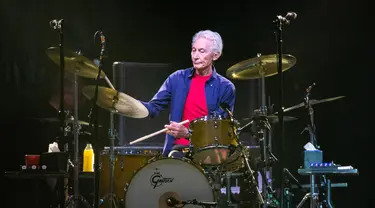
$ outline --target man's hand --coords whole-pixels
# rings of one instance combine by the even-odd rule
[[[186,138],[188,136],[189,132],[187,128],[182,124],[176,123],[178,122],[171,121],[169,125],[167,125],[163,126],[169,130],[166,133],[176,138]]]

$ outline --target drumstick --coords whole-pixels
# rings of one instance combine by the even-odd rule
[[[169,129],[165,128],[163,129],[162,129],[158,131],[142,137],[131,142],[129,143],[132,144],[133,144],[147,139],[154,136],[162,133],[167,131]],[[186,120],[179,123],[180,124],[184,124],[190,121],[188,120]]]
[[[104,77],[106,81],[113,90],[115,90],[114,86],[112,84],[106,75],[105,77]]]

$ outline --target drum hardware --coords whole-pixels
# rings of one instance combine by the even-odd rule
[[[242,148],[241,151],[241,157],[244,159],[246,167],[248,171],[247,173],[249,178],[250,178],[250,182],[249,184],[251,191],[252,189],[256,190],[257,194],[257,198],[258,198],[260,206],[265,204],[265,202],[257,184],[257,182],[254,176],[254,172],[251,167],[248,159],[245,154],[244,150]]]
[[[178,205],[182,205],[184,206],[188,204],[198,205],[206,207],[207,206],[213,206],[217,205],[217,202],[209,202],[197,201],[196,199],[184,201],[179,201],[173,197],[169,197],[167,200],[167,205],[170,207],[176,207]]]
[[[90,73],[91,69],[85,60],[88,60],[79,53],[75,53],[69,50],[65,51],[63,47],[62,34],[61,25],[57,28],[60,28],[60,48],[52,47],[48,48],[46,53],[50,59],[61,67],[61,89],[61,96],[60,101],[62,105],[64,101],[63,81],[64,79],[64,73],[66,69],[73,73],[74,77],[74,101],[73,130],[73,134],[74,138],[73,143],[74,148],[73,153],[74,157],[73,166],[74,171],[73,182],[73,189],[74,195],[69,198],[66,204],[67,207],[72,203],[74,208],[78,207],[78,201],[82,201],[86,206],[90,207],[89,203],[79,193],[79,155],[79,135],[81,126],[78,120],[78,83],[77,76],[86,76]],[[60,109],[60,115],[61,123],[65,124],[63,116],[65,117],[63,113],[64,111]],[[64,20],[59,20],[60,25]],[[65,129],[65,125],[62,130],[63,132]]]
[[[65,131],[64,133],[65,127],[65,119],[64,98],[64,84],[65,70],[64,49],[64,41],[63,26],[64,20],[62,19],[58,20],[54,19],[49,22],[50,26],[54,31],[58,31],[59,35],[59,46],[58,55],[54,62],[58,62],[60,66],[60,102],[59,111],[60,131],[62,135],[62,137],[65,136]]]
[[[316,148],[318,147],[316,137],[316,127],[314,121],[314,111],[311,104],[310,99],[311,91],[315,83],[314,83],[308,87],[305,91],[304,100],[305,107],[308,109],[308,113],[310,118],[310,122],[305,129],[307,129],[309,133],[310,139],[310,143]],[[319,207],[318,194],[315,190],[315,179],[316,179],[314,174],[310,174],[310,192],[306,194],[304,198],[302,200],[297,207],[301,207],[305,201],[309,198],[310,198],[310,208],[312,208]]]
[[[247,170],[245,173],[248,177],[250,179],[249,182],[249,186],[250,190],[255,190],[257,195],[258,201],[259,199],[259,204],[260,206],[265,204],[264,198],[263,197],[259,189],[258,184],[255,178],[254,174],[254,170],[251,168],[249,160],[244,150],[243,146],[239,140],[239,132],[235,132],[235,137],[239,145],[238,144],[241,153],[240,156],[243,160],[245,164],[245,166]],[[252,121],[239,129],[241,130],[253,123],[253,121]]]
[[[268,121],[266,114],[264,114],[264,111],[258,109],[254,111],[253,121],[255,125],[256,133],[253,133],[257,142],[261,148],[260,151],[260,161],[258,161],[258,167],[259,171],[264,187],[262,185],[262,189],[265,194],[266,202],[265,206],[270,207],[276,207],[279,202],[277,200],[274,195],[275,191],[272,186],[272,178],[270,169],[271,169],[273,162],[278,161],[278,160],[272,153],[270,149],[270,141],[265,140],[265,132],[267,129],[270,133],[272,130],[271,124]]]
[[[266,103],[265,98],[265,77],[272,76],[278,74],[287,70],[294,66],[296,62],[296,58],[294,56],[287,54],[281,54],[281,53],[269,55],[262,55],[258,52],[257,57],[245,60],[238,63],[230,67],[226,72],[227,77],[240,80],[256,79],[261,78],[261,106],[259,110],[262,116],[266,116],[268,115]],[[263,157],[267,159],[269,155],[265,155],[267,142],[263,142],[262,149],[263,153]],[[282,115],[278,115],[279,121],[283,121]],[[261,135],[268,130],[262,130]],[[272,181],[272,176],[268,180]],[[284,122],[278,122],[281,124]],[[282,96],[282,90],[281,93],[281,98]],[[282,84],[282,82],[279,83]],[[270,138],[267,139],[270,140]]]
[[[109,200],[109,207],[112,208],[113,205],[116,208],[120,206],[120,204],[118,198],[114,192],[114,181],[115,175],[114,177],[115,165],[115,161],[116,159],[114,153],[114,142],[117,136],[114,126],[114,113],[112,110],[110,113],[110,122],[109,137],[110,141],[109,150],[109,187],[110,185],[109,192],[104,197],[100,198],[99,205],[97,206],[100,206],[105,200]]]
[[[79,207],[78,205],[78,201],[82,201],[87,207],[91,207],[84,197],[79,194],[79,168],[80,170],[79,163],[79,132],[81,128],[81,126],[78,121],[78,90],[77,73],[74,73],[74,92],[75,90],[74,97],[74,116],[73,129],[74,141],[73,143],[74,149],[73,153],[74,157],[74,168],[73,185],[74,199],[69,199],[66,205],[68,206],[70,202],[72,202],[74,207]]]
[[[344,96],[336,96],[338,97],[334,97],[322,99],[321,100],[311,99],[309,100],[309,104],[312,105],[328,102],[340,99],[346,97]],[[305,102],[305,101],[301,103],[294,106],[288,107],[290,108],[286,108],[285,107],[284,112],[289,112],[289,111],[303,107],[306,107]],[[315,83],[312,85],[311,86],[315,85]]]
[[[295,182],[293,183],[296,184],[297,188],[305,192],[308,192],[300,183],[290,171],[286,168],[283,169],[284,173],[284,190],[283,188],[284,196],[284,207],[287,208],[292,208],[292,204],[293,200],[292,199],[294,195],[292,191],[291,192],[292,186],[290,182],[290,179]]]

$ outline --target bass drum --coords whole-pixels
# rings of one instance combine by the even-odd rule
[[[125,198],[125,208],[168,207],[167,201],[170,196],[180,201],[184,201],[193,200],[209,202],[215,202],[214,192],[202,168],[185,159],[171,158],[163,158],[152,162],[139,169],[135,175],[134,175],[126,189]],[[197,205],[186,204],[184,208],[199,208],[203,206]]]

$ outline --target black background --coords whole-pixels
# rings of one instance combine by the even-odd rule
[[[59,45],[58,34],[49,27],[49,20],[63,18],[65,23],[64,38],[65,47],[74,50],[80,48],[89,59],[98,58],[100,50],[98,40],[94,41],[94,32],[102,29],[107,39],[107,57],[104,63],[104,70],[111,78],[113,61],[152,63],[172,63],[175,67],[171,71],[190,66],[190,56],[191,38],[197,30],[210,29],[220,32],[224,42],[223,55],[216,65],[221,75],[232,65],[245,59],[255,57],[257,53],[268,54],[276,53],[275,29],[272,22],[278,14],[284,15],[289,11],[295,11],[299,16],[284,28],[283,52],[297,57],[297,65],[284,73],[284,106],[288,107],[300,103],[305,88],[314,82],[317,84],[312,93],[312,98],[318,99],[346,95],[344,99],[314,106],[318,143],[324,153],[324,160],[346,165],[352,165],[360,171],[360,176],[342,176],[334,178],[334,182],[349,182],[349,188],[338,188],[333,190],[333,200],[337,207],[367,207],[370,184],[368,170],[371,163],[367,148],[370,143],[369,122],[371,118],[368,113],[369,105],[370,76],[372,45],[372,28],[365,22],[370,20],[369,3],[364,0],[352,1],[278,1],[216,2],[178,1],[173,3],[140,1],[1,1],[1,51],[0,55],[1,99],[1,135],[3,154],[2,161],[4,170],[15,170],[22,164],[24,154],[37,153],[47,150],[48,144],[55,139],[57,125],[36,121],[31,117],[54,117],[56,112],[47,104],[52,95],[58,91],[59,68],[50,61],[45,53],[46,48]],[[308,183],[307,178],[297,174],[297,169],[302,163],[303,145],[310,140],[307,133],[300,134],[308,121],[307,109],[302,108],[291,112],[286,115],[298,117],[298,121],[285,123],[285,138],[281,142],[277,133],[274,138],[276,147],[283,143],[285,152],[282,156],[285,166],[302,181]],[[258,80],[243,81],[233,80],[238,90],[235,111],[235,116],[239,119],[251,116],[253,109],[259,105]],[[139,80],[134,88],[146,86],[144,91],[130,95],[143,100],[151,99],[170,71],[150,74],[156,79],[145,78],[149,72],[135,73],[134,80]],[[31,198],[29,194],[21,194],[25,189],[15,185],[24,183],[7,179],[4,188],[8,195],[4,197],[8,202],[14,199],[18,200],[16,204]],[[159,120],[139,120],[140,129],[136,135],[144,135],[160,129],[168,120],[166,111]],[[278,76],[273,76],[266,79],[266,91],[275,107],[280,106]],[[80,119],[86,120],[90,105],[81,95]],[[107,112],[100,110],[101,125],[107,126]],[[93,80],[81,79],[80,86],[93,83]],[[154,139],[158,144],[163,142],[163,136]],[[107,131],[104,127],[102,134],[105,141]]]

